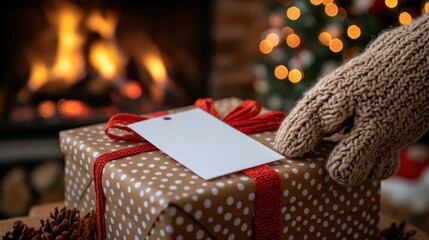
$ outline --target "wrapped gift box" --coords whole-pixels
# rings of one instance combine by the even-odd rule
[[[106,201],[105,219],[107,239],[246,239],[252,237],[254,207],[255,203],[255,182],[244,174],[239,172],[211,180],[205,181],[165,154],[160,151],[151,151],[115,160],[106,164],[102,177],[103,190]],[[285,159],[268,164],[280,175],[283,187],[281,231],[285,239],[333,239],[334,237],[344,239],[370,239],[377,235],[380,186],[379,181],[369,181],[357,187],[343,187],[332,181],[324,168],[325,160],[334,145],[332,142],[323,142],[319,147],[301,159],[295,160]],[[64,131],[60,133],[62,151],[65,155],[66,167],[66,181],[65,203],[67,207],[74,207],[85,213],[95,208],[95,195],[92,169],[94,161],[98,155],[119,149],[137,145],[142,143],[110,140],[104,133],[105,123],[91,126]],[[241,100],[232,98],[215,101],[216,108],[222,116],[241,103]],[[263,132],[249,135],[268,147],[272,147],[276,132]]]

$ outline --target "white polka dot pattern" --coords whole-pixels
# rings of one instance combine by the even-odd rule
[[[107,201],[106,208],[106,230],[108,239],[142,239],[144,235],[148,239],[246,239],[252,236],[252,219],[256,195],[254,181],[242,173],[236,173],[209,181],[204,181],[187,169],[160,151],[154,151],[116,160],[106,164],[103,173],[103,191]],[[345,188],[332,182],[324,169],[325,158],[334,145],[326,143],[302,159],[293,161],[286,159],[269,164],[280,174],[283,186],[282,233],[290,239],[340,238],[349,239],[355,238],[366,239],[377,232],[379,199],[379,182],[369,182],[362,186]],[[66,157],[66,186],[65,201],[67,207],[76,207],[85,213],[95,208],[94,185],[92,179],[92,164],[97,155],[138,144],[111,140],[104,134],[104,124],[61,132],[61,147]],[[273,143],[275,132],[262,132],[250,136],[270,148]],[[220,100],[216,103],[218,111],[223,115],[240,102],[236,99]]]

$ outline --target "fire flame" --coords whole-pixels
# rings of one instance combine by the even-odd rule
[[[115,41],[114,36],[115,31],[117,23],[117,15],[113,12],[108,12],[104,15],[98,10],[92,12],[88,18],[86,24],[89,29],[100,34],[104,38],[102,41],[98,41],[91,46],[90,53],[90,58],[89,60],[91,64],[100,74],[104,78],[111,80],[118,77],[125,64],[124,58]]]
[[[62,2],[62,6],[57,9],[57,13],[53,23],[57,26],[58,34],[58,44],[55,61],[51,71],[51,79],[60,79],[70,84],[74,83],[81,78],[84,71],[84,60],[81,50],[81,46],[84,39],[78,31],[78,26],[82,17],[81,11],[76,7],[70,3],[66,2]]]
[[[166,69],[164,64],[159,54],[151,53],[153,54],[146,54],[142,57],[142,61],[143,63],[146,67],[151,76],[157,85],[163,88],[165,88],[167,82],[167,78],[168,78]]]
[[[58,43],[54,62],[52,66],[50,67],[44,62],[37,60],[32,62],[30,76],[28,84],[29,89],[34,91],[38,89],[50,80],[63,81],[70,85],[81,79],[84,73],[84,58],[81,49],[83,38],[78,31],[79,22],[81,21],[82,15],[79,9],[70,3],[62,1],[60,6],[59,6],[54,10],[47,13],[48,20],[56,27]]]
[[[112,39],[114,36],[115,31],[117,23],[117,15],[113,12],[109,12],[104,15],[100,12],[100,11],[96,10],[91,13],[86,22],[87,27],[91,30],[95,32],[97,32],[103,37],[107,39]]]
[[[49,75],[49,72],[47,67],[44,63],[37,61],[35,61],[31,67],[31,71],[30,76],[28,83],[28,87],[32,90],[36,90],[40,88],[48,79]]]
[[[124,62],[118,49],[114,43],[110,42],[98,41],[91,46],[90,55],[90,62],[93,67],[98,70],[101,76],[107,79],[113,79],[118,76],[120,71],[124,64]]]
[[[144,65],[154,81],[155,84],[150,87],[151,94],[154,100],[159,103],[163,100],[165,94],[164,90],[167,86],[168,82],[168,77],[166,69],[157,48],[151,48],[151,52],[150,50],[149,53],[143,54],[141,60]]]
[[[97,10],[87,13],[65,0],[52,0],[56,9],[47,9],[46,16],[51,25],[55,27],[57,40],[55,55],[47,56],[36,56],[32,58],[29,80],[27,86],[29,90],[36,91],[49,81],[63,81],[67,87],[84,78],[87,66],[94,70],[102,79],[121,82],[117,82],[112,86],[121,87],[121,93],[131,99],[137,99],[141,97],[143,89],[139,83],[134,81],[125,81],[124,73],[127,60],[124,56],[123,51],[139,63],[144,72],[143,76],[150,75],[153,81],[150,86],[144,88],[149,90],[154,101],[159,103],[163,101],[166,89],[169,83],[169,77],[159,49],[142,33],[142,37],[132,38],[133,44],[122,45],[123,49],[119,48],[115,37],[115,33],[119,17],[113,12],[102,12]],[[51,102],[45,102],[40,105],[39,112],[41,116],[46,118],[51,117],[58,113],[70,117],[76,117],[91,113],[91,106],[79,100],[63,100],[59,101],[56,110]],[[96,32],[100,38],[85,42],[88,46],[88,59],[84,58],[83,45],[86,37],[79,29],[84,27],[91,32]],[[128,45],[130,47],[129,51],[125,51]]]

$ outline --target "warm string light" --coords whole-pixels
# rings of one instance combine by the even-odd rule
[[[272,52],[273,48],[277,46],[278,45],[280,40],[278,35],[275,33],[271,33],[267,35],[266,38],[261,41],[259,45],[259,50],[264,54],[268,54]]]
[[[400,24],[405,25],[409,24],[412,20],[412,17],[408,12],[404,11],[399,14],[398,19]],[[398,0],[385,0],[385,4],[387,7],[392,9],[398,6]],[[429,12],[429,1],[427,1],[424,6],[422,10],[422,13],[426,13]]]
[[[325,6],[326,5],[330,4],[334,2],[334,0],[322,0],[322,2]]]
[[[298,47],[300,44],[300,39],[298,35],[296,34],[291,34],[286,38],[286,42],[289,47],[294,48]]]
[[[300,16],[301,13],[299,8],[295,7],[291,7],[287,9],[286,15],[289,19],[293,21],[297,20]]]
[[[301,40],[291,27],[286,26],[281,29],[279,33],[269,33],[260,43],[259,47],[261,52],[265,54],[270,54],[274,48],[279,44],[280,38],[285,39],[289,48],[296,48],[301,44]],[[336,33],[331,30],[321,32],[318,36],[318,39],[321,44],[328,47],[332,52],[337,53],[341,52],[344,46],[342,41],[339,37],[341,32]],[[284,65],[277,65],[274,70],[274,76],[279,80],[287,79],[292,83],[298,83],[303,79],[304,75],[303,71],[298,69],[289,69]],[[311,4],[316,5],[324,4],[325,14],[330,17],[339,17],[339,19],[346,20],[348,15],[347,11],[334,3],[334,0],[310,0]],[[298,7],[292,6],[287,9],[286,16],[289,20],[294,21],[299,19],[301,15],[301,11]],[[362,32],[359,26],[352,24],[347,29],[347,36],[351,39],[357,39],[361,36]],[[343,58],[347,59],[356,52],[355,49],[352,51],[345,51]],[[385,0],[386,4],[394,5],[395,0]]]
[[[329,48],[332,52],[336,53],[341,51],[343,47],[343,44],[341,40],[337,38],[332,39],[329,43]]]
[[[347,34],[351,39],[355,39],[359,38],[360,34],[361,36],[361,31],[359,27],[356,25],[350,25],[347,29]]]
[[[412,19],[411,15],[407,12],[402,12],[401,14],[400,12],[399,19],[400,24],[405,25],[409,24],[412,20]]]
[[[332,40],[332,36],[327,32],[323,32],[319,34],[318,39],[320,43],[326,46],[329,46],[330,41]]]
[[[284,80],[288,75],[288,71],[289,72],[287,67],[283,65],[279,65],[275,68],[274,73],[275,77],[280,80]]]
[[[385,0],[385,5],[390,8],[395,8],[398,4],[398,0]]]
[[[266,39],[264,39],[260,42],[259,47],[260,51],[264,54],[268,54],[272,52],[273,48],[273,46],[271,42]]]
[[[322,2],[322,0],[310,0],[311,3],[316,6],[321,4]]]
[[[342,52],[343,61],[346,61],[355,55],[360,50],[356,45],[348,49],[344,49],[344,44],[340,37],[343,29],[337,28],[328,29],[322,32],[318,35],[318,39],[321,44],[327,47],[334,53]],[[284,26],[278,34],[274,33],[268,34],[265,39],[260,42],[260,50],[265,54],[271,53],[274,47],[278,45],[281,38],[286,40],[286,44],[291,48],[297,48],[301,43],[300,37],[296,34],[292,28],[288,26]],[[348,20],[348,11],[334,3],[334,0],[309,0],[311,4],[316,6],[323,4],[325,14],[330,17],[336,17],[341,20]],[[274,70],[274,76],[279,80],[283,80],[287,78],[292,83],[298,83],[303,79],[304,75],[303,71],[298,69],[289,69],[284,65],[277,65]],[[347,27],[346,32],[347,36],[351,39],[358,39],[362,34],[362,30],[357,24],[352,24]],[[298,20],[301,16],[301,10],[295,6],[287,8],[286,15],[289,20],[294,21]],[[412,20],[411,15],[405,11],[398,15],[399,22],[403,25],[409,24]],[[384,2],[387,7],[392,9],[398,7],[398,0],[384,0]],[[429,1],[426,1],[422,9],[423,13],[429,12]]]
[[[335,17],[338,13],[338,9],[337,5],[333,3],[330,3],[325,6],[325,14],[329,16],[330,17]]]
[[[273,47],[276,47],[278,45],[279,41],[279,36],[275,33],[271,33],[267,35],[266,40],[267,40],[271,43]]]
[[[325,46],[328,46],[331,51],[335,53],[336,53],[340,52],[343,48],[343,43],[339,38],[335,38],[329,33],[325,31],[324,31],[319,34],[318,39],[321,44]],[[356,37],[356,38],[360,36],[360,29],[356,26],[356,28],[352,27],[352,30],[357,31],[352,33],[355,34],[351,36]],[[358,28],[359,30],[357,33]]]
[[[301,81],[303,77],[303,73],[299,70],[297,69],[293,69],[289,71],[288,77],[289,81],[293,83],[297,83]]]

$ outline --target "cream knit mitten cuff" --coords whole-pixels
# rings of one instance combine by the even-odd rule
[[[314,148],[323,137],[339,130],[346,120],[352,119],[354,124],[348,137],[344,139],[336,146],[327,160],[326,167],[330,175],[334,180],[343,185],[356,185],[369,178],[374,179],[384,179],[394,174],[399,164],[398,153],[399,149],[421,137],[429,128],[429,12],[407,25],[385,32],[369,45],[363,53],[347,62],[328,75],[321,79],[308,91],[304,95],[281,125],[278,131],[275,141],[275,148],[281,153],[290,158],[300,157]]]

